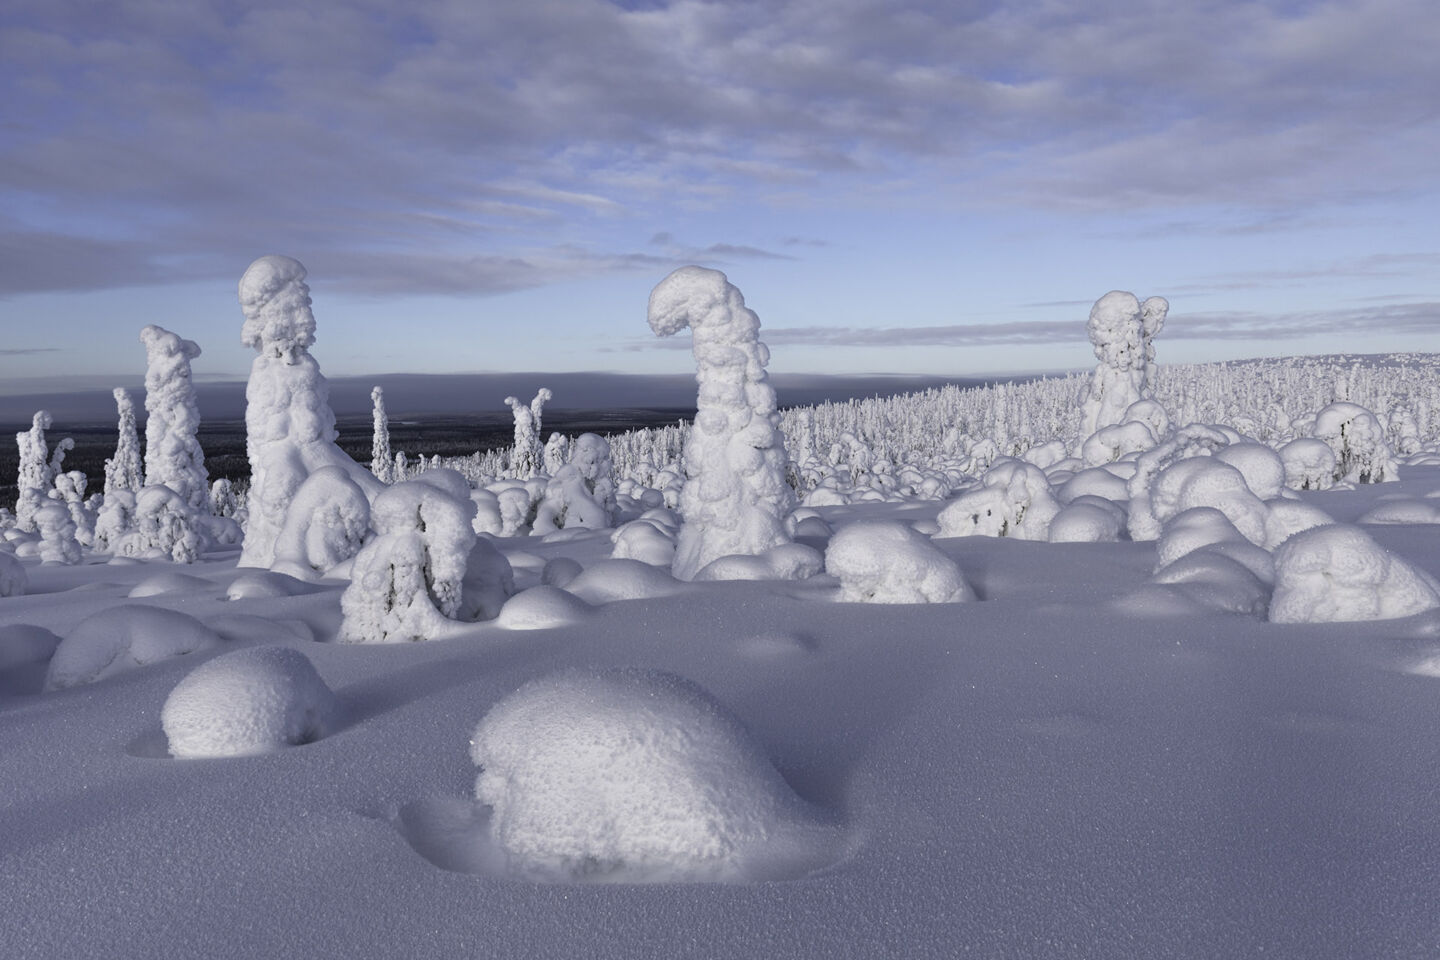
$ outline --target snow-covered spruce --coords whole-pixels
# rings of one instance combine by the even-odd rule
[[[515,873],[537,880],[635,882],[765,880],[788,854],[803,859],[814,854],[811,844],[821,834],[811,809],[791,791],[739,720],[693,682],[659,671],[624,669],[598,672],[569,671],[530,682],[494,706],[473,732],[470,756],[480,769],[475,788],[477,800],[491,807],[490,833]]]
[[[116,552],[124,556],[137,557],[160,557],[179,563],[192,563],[198,560],[205,543],[199,516],[180,495],[165,485],[146,485],[136,499],[134,532],[122,538],[115,546]]]
[[[959,496],[939,513],[937,519],[940,537],[975,536],[1011,537],[1018,539],[1047,540],[1051,521],[1060,512],[1060,503],[1055,499],[1045,474],[1038,468],[1022,461],[1006,458],[997,462],[983,477],[981,486]]]
[[[689,579],[717,557],[733,554],[758,554],[790,540],[782,522],[794,504],[794,493],[786,482],[786,456],[775,394],[764,373],[770,352],[759,339],[759,317],[746,307],[742,293],[721,272],[691,265],[672,272],[651,291],[647,321],[657,336],[670,336],[690,326],[693,332],[693,351],[697,366],[697,414],[685,448],[686,481],[680,499],[681,526],[673,572],[679,579]]]
[[[1278,451],[1284,465],[1287,486],[1292,489],[1321,490],[1330,488],[1335,482],[1337,458],[1328,444],[1320,439],[1305,437],[1292,440],[1281,447]]]
[[[394,482],[394,463],[390,444],[389,425],[382,386],[372,387],[371,395],[373,407],[373,426],[371,472],[379,480],[384,483]]]
[[[30,430],[17,432],[18,460],[17,486],[19,491],[15,514],[17,529],[32,533],[38,531],[35,515],[45,503],[54,478],[54,472],[49,462],[45,431],[51,427],[53,422],[49,411],[42,410],[34,413]]]
[[[1142,391],[1148,396],[1153,395],[1158,375],[1158,367],[1155,361],[1155,339],[1163,328],[1168,313],[1169,303],[1164,297],[1153,296],[1146,299],[1141,305],[1141,312],[1145,367],[1145,385]]]
[[[104,610],[82,621],[62,640],[50,662],[45,683],[45,690],[57,690],[95,682],[134,668],[221,645],[220,638],[200,621],[186,614],[166,609],[140,605],[122,605]]]
[[[544,405],[554,396],[551,390],[541,387],[528,406],[515,396],[507,396],[503,401],[511,407],[514,420],[514,440],[510,461],[510,473],[512,477],[525,480],[537,475],[543,463],[543,453],[539,439]]]
[[[161,711],[161,723],[172,756],[187,758],[247,756],[271,752],[287,746],[312,742],[330,733],[339,723],[340,707],[336,698],[304,655],[288,647],[262,646],[231,651],[207,662],[188,673],[168,696]]]
[[[477,539],[471,524],[474,507],[468,497],[463,501],[432,484],[416,480],[399,483],[385,489],[372,503],[371,524],[377,534],[355,557],[351,582],[341,597],[342,614],[341,639],[353,642],[398,642],[429,639],[448,635],[462,622],[493,618],[513,590],[513,575],[508,561],[486,540]]]
[[[1336,460],[1334,480],[1352,483],[1372,483],[1392,481],[1398,478],[1398,462],[1380,423],[1371,412],[1353,403],[1337,402],[1328,405],[1316,414],[1313,432],[1314,437],[1323,441],[1331,448]]]
[[[825,571],[840,580],[842,601],[877,603],[947,603],[973,601],[975,595],[952,560],[930,543],[928,539],[899,521],[862,521],[843,526],[830,540],[825,553]]]
[[[72,565],[80,561],[82,553],[80,544],[76,538],[76,525],[64,503],[56,499],[49,499],[34,513],[34,521],[41,536],[39,550],[42,563]]]
[[[1341,523],[1300,531],[1284,542],[1275,552],[1276,580],[1269,617],[1272,622],[1309,623],[1379,620],[1404,617],[1440,607],[1440,583],[1383,548],[1362,529]]]
[[[384,485],[337,447],[334,415],[328,403],[328,385],[309,349],[315,340],[315,325],[304,266],[290,257],[272,255],[259,258],[247,269],[239,284],[239,301],[245,317],[241,341],[257,351],[246,390],[247,453],[251,469],[247,524],[240,564],[268,568],[275,558],[275,545],[296,492],[310,474],[326,466],[340,467],[372,500]]]
[[[1099,361],[1092,375],[1082,407],[1081,439],[1087,438],[1101,428],[1122,422],[1127,408],[1144,397],[1146,362],[1145,338],[1141,304],[1133,293],[1112,290],[1099,299],[1091,308],[1087,328],[1095,355]]]
[[[147,359],[145,408],[147,412],[145,458],[145,485],[163,484],[180,496],[194,513],[208,513],[209,482],[202,449],[196,435],[201,420],[192,378],[191,361],[202,353],[198,344],[155,325],[142,328],[140,339],[146,348]]]

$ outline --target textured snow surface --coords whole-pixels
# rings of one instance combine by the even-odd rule
[[[221,655],[192,670],[172,691],[161,710],[161,722],[172,756],[193,758],[247,756],[318,740],[336,726],[340,715],[337,701],[304,654],[283,646],[249,647]]]
[[[92,683],[138,667],[218,646],[221,639],[200,621],[184,613],[146,606],[126,605],[103,611],[88,618],[65,636],[51,659],[45,685],[48,691]]]
[[[198,623],[224,646],[138,665],[96,684],[44,694],[42,660],[0,668],[0,883],[6,960],[323,957],[688,958],[1231,958],[1434,960],[1440,917],[1434,909],[1440,834],[1434,829],[1440,722],[1440,611],[1342,624],[1274,623],[1212,607],[1249,581],[1235,568],[1211,559],[1155,584],[1156,542],[1057,543],[975,537],[931,541],[962,571],[979,600],[962,604],[836,604],[837,580],[644,584],[610,562],[608,530],[581,541],[494,540],[523,588],[537,585],[549,560],[573,558],[596,591],[584,618],[521,631],[490,621],[462,624],[454,637],[421,644],[336,644],[343,582],[299,583],[236,567],[235,550],[180,569],[215,586],[133,600],[126,594],[170,563],[48,565],[23,557],[28,593],[0,599],[0,647],[42,659],[54,637],[118,634],[133,617],[175,639]],[[476,801],[468,741],[479,721],[529,683],[574,668],[588,675],[621,667],[679,675],[707,690],[748,732],[748,743],[839,840],[794,847],[819,859],[754,882],[536,883],[517,877],[491,842],[491,812]],[[167,760],[160,710],[203,656],[277,643],[305,654],[345,710],[345,726],[301,748],[204,761]],[[1435,527],[1385,524],[1362,529],[1393,557],[1429,576],[1440,570]],[[837,536],[860,519],[933,524],[939,504],[858,504],[817,510]],[[1348,524],[1376,505],[1380,488],[1300,493],[1306,503]],[[1440,467],[1410,466],[1382,491],[1420,499],[1440,486]]]

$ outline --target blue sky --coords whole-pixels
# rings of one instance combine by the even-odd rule
[[[524,370],[674,373],[692,369],[685,343],[658,342],[644,323],[648,290],[672,268],[693,261],[725,270],[760,316],[775,372],[972,374],[1085,367],[1094,362],[1083,330],[1089,304],[1112,288],[1169,297],[1172,315],[1157,347],[1162,362],[1341,351],[1440,350],[1440,11],[1431,0],[1352,0],[1338,3],[1144,2],[1140,0],[897,3],[874,0],[732,3],[428,0],[296,4],[199,0],[7,0],[0,44],[0,390],[141,375],[140,326],[156,322],[202,344],[201,377],[244,377],[249,365],[234,285],[256,255],[284,252],[309,267],[322,369],[333,375]]]

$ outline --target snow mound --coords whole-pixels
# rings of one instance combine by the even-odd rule
[[[60,642],[58,637],[45,627],[29,624],[15,624],[0,627],[0,670],[42,662],[50,658]]]
[[[478,725],[471,741],[471,757],[480,769],[475,788],[477,800],[492,807],[491,837],[508,858],[510,869],[530,879],[564,881],[656,882],[766,880],[790,872],[775,861],[817,859],[813,835],[821,831],[810,808],[793,793],[739,721],[695,683],[664,672],[624,669],[595,673],[572,670],[531,682],[497,704]]]
[[[825,571],[841,581],[841,601],[879,603],[942,603],[974,601],[976,597],[954,562],[922,536],[902,523],[894,521],[863,521],[844,526],[831,538],[825,554]]]
[[[554,586],[542,584],[517,593],[505,603],[495,621],[497,625],[505,629],[518,630],[545,629],[573,624],[586,618],[594,609],[591,605],[563,589]]]
[[[769,549],[758,555],[729,555],[716,558],[696,573],[692,579],[696,582],[736,580],[800,580],[814,575],[822,570],[824,562],[822,554],[814,548],[799,543],[785,543]]]
[[[1276,499],[1267,502],[1268,511],[1265,522],[1265,540],[1262,546],[1272,551],[1294,534],[1319,526],[1333,524],[1335,519],[1321,509],[1303,501]]]
[[[563,588],[575,579],[583,570],[582,564],[570,557],[560,556],[546,561],[540,572],[540,582],[546,585]]]
[[[1260,617],[1264,616],[1270,596],[1269,587],[1244,564],[1210,547],[1190,552],[1161,570],[1153,578],[1154,582],[1179,588],[1180,592],[1201,607],[1211,610]]]
[[[174,594],[202,592],[216,589],[216,584],[202,578],[173,571],[165,571],[146,578],[131,589],[127,596],[133,599]]]
[[[241,574],[232,581],[226,591],[226,600],[263,599],[296,596],[312,592],[315,588],[296,578],[280,573],[265,571],[250,571]]]
[[[674,537],[649,520],[640,519],[623,524],[611,535],[613,546],[612,557],[618,559],[633,559],[658,567],[669,568],[674,560],[676,546]]]
[[[599,561],[589,566],[565,587],[571,593],[591,603],[601,604],[619,600],[644,599],[671,595],[683,589],[683,585],[666,571],[640,561],[631,559],[610,559]]]
[[[1214,458],[1235,468],[1241,473],[1249,490],[1262,500],[1269,500],[1280,496],[1286,485],[1286,467],[1280,455],[1265,445],[1254,442],[1242,442],[1232,444],[1214,453]]]
[[[1113,542],[1118,540],[1125,527],[1126,515],[1123,509],[1107,499],[1086,494],[1077,498],[1062,508],[1051,521],[1048,538],[1051,543],[1070,542]]]
[[[102,611],[81,622],[59,644],[51,660],[44,687],[51,691],[83,685],[107,678],[134,668],[218,646],[222,643],[216,633],[191,616],[175,611],[140,605],[123,605]]]
[[[0,597],[22,596],[28,591],[28,577],[22,563],[9,553],[0,552]]]
[[[1381,501],[1358,518],[1357,523],[1384,524],[1429,524],[1440,523],[1440,506],[1432,500],[1405,497]]]
[[[198,667],[182,679],[167,698],[161,712],[161,722],[172,756],[188,758],[250,756],[316,740],[337,727],[339,703],[304,654],[286,647],[264,646],[231,651]]]
[[[1333,524],[1296,533],[1276,551],[1276,584],[1269,617],[1272,622],[1295,623],[1345,622],[1400,618],[1440,607],[1440,586],[1428,575],[1385,550],[1364,531],[1351,525]]]

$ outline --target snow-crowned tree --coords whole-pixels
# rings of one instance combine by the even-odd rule
[[[563,433],[554,432],[544,446],[543,455],[545,473],[552,477],[556,476],[561,468],[570,460],[570,441]]]
[[[156,325],[148,325],[141,330],[140,338],[147,351],[145,485],[163,484],[175,491],[193,511],[208,513],[209,482],[202,449],[196,436],[200,420],[190,362],[202,353],[198,345]]]
[[[339,466],[372,500],[385,486],[368,470],[356,463],[335,444],[336,435],[334,415],[328,403],[328,385],[309,349],[315,340],[315,325],[304,265],[289,257],[273,255],[258,258],[247,270],[239,283],[239,300],[245,317],[241,341],[257,351],[247,387],[247,452],[251,468],[247,526],[240,565],[269,567],[275,560],[275,542],[297,490],[309,475],[324,466]]]
[[[19,454],[19,460],[17,484],[19,491],[16,507],[16,527],[23,531],[33,533],[38,531],[35,515],[47,502],[49,489],[53,486],[54,473],[48,459],[48,448],[45,432],[53,424],[49,411],[42,410],[34,413],[31,430],[17,432],[16,437]]]
[[[538,473],[543,462],[543,453],[539,440],[543,407],[554,396],[551,390],[541,387],[528,406],[512,395],[507,397],[503,401],[512,408],[514,419],[514,444],[511,455],[510,472],[517,479],[529,479]]]
[[[1146,299],[1141,305],[1141,313],[1144,348],[1144,386],[1141,393],[1147,397],[1153,396],[1156,386],[1158,367],[1155,361],[1155,352],[1154,339],[1162,329],[1168,314],[1169,304],[1165,297],[1153,296]]]
[[[68,471],[55,475],[55,485],[50,493],[50,497],[65,504],[75,528],[74,535],[81,546],[90,547],[94,546],[96,517],[92,507],[86,504],[84,495],[88,480],[87,475],[80,471]]]
[[[118,441],[114,457],[106,460],[104,494],[107,500],[115,490],[126,490],[137,494],[143,483],[140,446],[138,438],[136,417],[133,403],[128,392],[122,388],[115,388],[113,392],[118,414]]]
[[[1089,312],[1088,331],[1098,363],[1093,373],[1082,408],[1083,416],[1079,439],[1081,443],[1100,428],[1123,422],[1125,409],[1142,398],[1145,379],[1145,354],[1144,333],[1141,304],[1133,293],[1112,290],[1098,300]]]
[[[533,533],[544,534],[563,528],[603,529],[610,526],[615,515],[616,505],[610,447],[604,438],[592,433],[585,433],[576,438],[571,461],[555,473],[547,485],[533,525]]]
[[[391,452],[388,419],[384,401],[383,388],[378,385],[372,388],[371,396],[373,405],[373,430],[371,471],[377,479],[384,483],[391,483],[394,479],[394,464]]]
[[[34,512],[34,519],[41,536],[39,551],[42,563],[73,565],[81,560],[81,547],[76,538],[76,526],[64,502],[57,499],[48,500]]]
[[[686,480],[680,499],[681,525],[673,574],[688,581],[713,560],[730,554],[755,555],[790,541],[783,522],[794,504],[794,493],[786,481],[786,456],[775,394],[765,375],[770,352],[759,339],[759,317],[745,305],[742,293],[719,271],[688,265],[671,273],[651,291],[647,322],[658,336],[672,335],[689,326],[692,330],[698,382],[697,415],[685,447]]]

